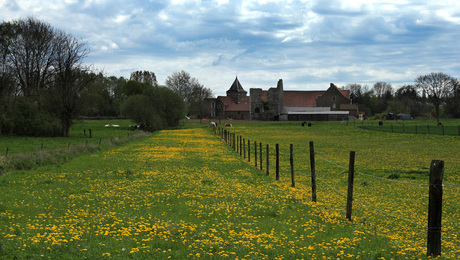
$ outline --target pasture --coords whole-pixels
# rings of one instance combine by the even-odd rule
[[[428,193],[428,175],[431,159],[445,160],[444,181],[442,259],[457,259],[460,255],[460,206],[457,198],[460,194],[460,137],[450,136],[384,133],[345,126],[339,122],[325,122],[313,123],[312,127],[302,127],[299,122],[272,123],[236,122],[228,130],[251,141],[263,144],[263,171],[255,167],[253,154],[250,162],[215,135],[207,125],[190,125],[182,129],[155,132],[148,137],[113,149],[80,156],[64,164],[42,167],[27,171],[16,171],[0,176],[0,258],[74,258],[203,259],[225,258],[238,259],[426,259],[426,232]],[[348,159],[351,150],[356,152],[355,198],[352,223],[345,218]],[[312,202],[309,178],[309,140],[315,143],[318,203]],[[292,142],[294,149],[296,188],[290,187],[289,146]],[[274,179],[274,144],[280,144],[280,181]],[[270,175],[265,172],[265,144],[270,145]],[[398,175],[397,179],[387,179],[391,175]]]

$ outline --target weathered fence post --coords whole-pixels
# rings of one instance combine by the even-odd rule
[[[350,153],[349,166],[348,186],[347,202],[346,213],[346,217],[350,222],[351,220],[352,210],[353,192],[354,172],[355,155],[355,151],[351,151]]]
[[[391,132],[393,133],[394,132],[393,128],[393,124],[391,124]]]
[[[250,141],[248,138],[248,162],[252,161],[250,159],[250,150],[251,152],[250,145]]]
[[[86,138],[86,129],[82,129],[84,130],[84,135]]]
[[[429,193],[428,220],[428,227],[427,250],[427,256],[437,256],[441,255],[441,233],[442,229],[441,223],[442,213],[443,175],[444,161],[436,160],[432,160],[430,170]]]
[[[315,164],[314,145],[313,141],[310,141],[310,157],[311,173],[311,177],[312,195],[312,200],[313,202],[317,202],[316,189],[316,175]]]
[[[254,153],[255,165],[256,169],[258,167],[258,163],[257,150],[257,143],[258,142],[254,141]]]
[[[276,180],[279,180],[279,144],[276,144]]]
[[[9,149],[8,146],[6,149],[5,158],[7,158]]]
[[[260,141],[259,145],[260,147],[259,152],[260,150],[260,156],[259,154],[260,160],[260,170],[263,170],[263,164],[262,166],[263,160],[262,156],[263,158],[262,148],[262,144]]]
[[[242,140],[243,140],[241,136],[240,137],[239,141],[240,147],[239,145],[240,158],[242,155],[242,147],[243,145]]]
[[[243,158],[246,159],[246,145],[245,138],[243,138]]]
[[[443,124],[442,127],[442,134],[445,135],[444,126]]]
[[[92,129],[89,129],[89,138],[92,138]]]
[[[430,134],[430,127],[428,123],[427,128],[427,133]]]
[[[417,126],[418,125],[415,125],[415,131],[416,135],[418,132],[417,129],[418,131]]]
[[[290,158],[291,174],[291,179],[292,183],[291,186],[294,187],[295,187],[295,183],[294,170],[294,159],[293,148],[293,144],[290,144]]]
[[[458,136],[460,136],[460,125],[458,125]]]
[[[269,175],[269,144],[267,144],[266,147],[266,174]]]

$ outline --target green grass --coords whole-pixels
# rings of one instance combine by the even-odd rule
[[[427,172],[431,159],[441,159],[446,161],[443,225],[443,241],[442,259],[457,259],[460,255],[458,233],[460,229],[458,196],[460,184],[459,137],[383,133],[345,126],[338,122],[314,122],[312,127],[302,127],[299,122],[235,122],[228,130],[254,142],[270,145],[270,176],[265,174],[265,148],[263,157],[264,171],[254,168],[254,156],[249,163],[209,130],[207,123],[192,122],[192,128],[156,132],[147,138],[131,142],[117,148],[80,156],[69,162],[55,166],[40,167],[29,171],[15,171],[0,177],[0,258],[9,259],[15,258],[168,259],[218,259],[222,258],[243,259],[426,259],[426,224],[427,185]],[[345,200],[342,194],[346,192],[348,155],[351,150],[356,151],[356,170],[379,178],[357,173],[355,181],[355,199],[352,223],[345,219]],[[308,141],[314,141],[317,157],[318,203],[311,202],[309,176]],[[274,181],[274,147],[277,142],[281,147],[281,181]],[[290,188],[289,146],[294,143],[296,187]],[[392,180],[386,178],[392,174],[398,174],[400,178]]]
[[[25,137],[10,135],[0,135],[0,156],[4,156],[6,154],[6,150],[8,147],[8,154],[11,155],[21,153],[25,154],[36,151],[45,150],[50,150],[66,148],[69,146],[74,146],[88,143],[89,144],[99,145],[99,141],[102,139],[101,145],[106,145],[108,140],[111,138],[118,138],[127,136],[128,133],[132,133],[132,130],[128,128],[131,123],[129,120],[88,120],[84,121],[78,122],[71,127],[70,132],[70,137]],[[108,127],[104,127],[105,124],[111,124],[120,125],[120,128]],[[92,138],[89,137],[89,129],[92,129]]]
[[[92,152],[98,150],[110,148],[115,144],[120,144],[146,135],[146,133],[139,131],[133,131],[129,126],[130,121],[126,120],[109,120],[108,124],[118,125],[121,127],[105,127],[108,121],[92,120],[86,120],[74,124],[70,132],[70,137],[28,137],[9,135],[0,135],[0,174],[9,169],[30,169],[42,165],[59,164],[67,161],[83,153]]]

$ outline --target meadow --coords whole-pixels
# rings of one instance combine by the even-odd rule
[[[119,147],[79,156],[66,163],[41,167],[30,170],[16,170],[0,176],[0,259],[18,258],[165,259],[366,259],[426,259],[426,232],[428,193],[428,175],[431,159],[445,160],[443,214],[442,259],[457,259],[460,255],[460,244],[458,234],[460,230],[460,209],[458,199],[460,188],[460,138],[453,136],[385,133],[344,126],[341,122],[314,122],[312,127],[302,127],[299,122],[270,123],[236,122],[228,130],[254,142],[270,145],[270,175],[265,174],[265,153],[263,159],[264,170],[255,167],[253,155],[251,163],[216,136],[206,124],[188,125],[183,129],[154,132],[147,138],[132,141]],[[356,151],[355,198],[352,221],[345,219],[348,160],[350,150]],[[309,175],[309,140],[315,143],[318,203],[312,202]],[[292,142],[294,148],[296,188],[290,187],[289,146]],[[274,179],[274,146],[280,144],[280,181]],[[397,175],[398,179],[388,179],[388,175]]]

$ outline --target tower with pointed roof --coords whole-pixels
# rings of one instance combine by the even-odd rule
[[[227,96],[232,98],[236,104],[240,104],[241,103],[246,102],[247,98],[247,91],[244,90],[237,77],[236,77],[234,81],[229,90],[226,91]]]

